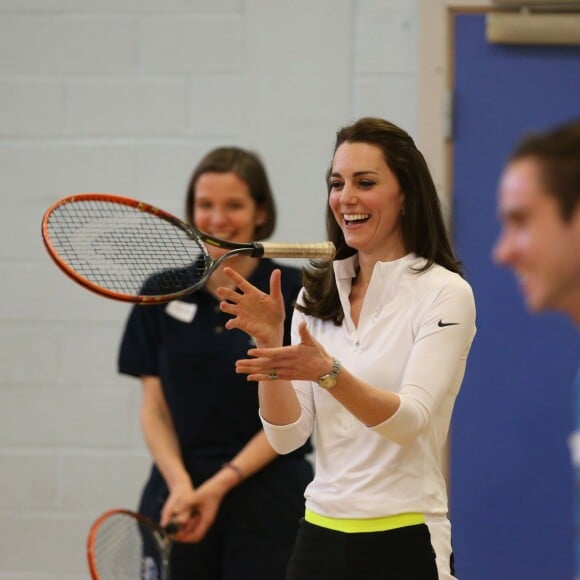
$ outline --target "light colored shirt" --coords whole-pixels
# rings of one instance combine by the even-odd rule
[[[341,326],[293,311],[293,342],[299,342],[298,324],[305,319],[313,336],[355,376],[373,386],[399,394],[402,403],[392,418],[368,428],[315,382],[292,381],[301,405],[301,415],[295,423],[276,427],[261,418],[268,438],[278,452],[287,453],[300,446],[313,431],[316,444],[316,476],[305,492],[307,509],[324,516],[339,518],[374,518],[409,512],[419,512],[436,516],[447,514],[447,496],[443,472],[444,449],[454,403],[464,375],[467,357],[475,332],[475,308],[472,290],[464,278],[436,264],[421,274],[412,271],[425,263],[422,258],[410,254],[396,261],[376,263],[357,325],[351,320],[349,298],[352,280],[356,273],[357,255],[334,263],[335,275],[345,318]]]

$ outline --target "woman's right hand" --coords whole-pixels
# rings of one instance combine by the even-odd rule
[[[196,493],[190,480],[173,486],[164,504],[161,512],[160,523],[163,527],[171,523],[177,523],[184,524],[190,520],[191,514],[195,512]]]
[[[195,489],[190,485],[188,490],[186,487],[180,486],[172,490],[162,510],[161,525],[165,526],[170,523],[180,523],[180,530],[174,535],[177,541],[192,543],[201,542],[213,524],[224,498],[231,489],[240,483],[239,476],[227,469],[221,469]]]
[[[237,290],[221,287],[217,289],[217,294],[221,298],[220,309],[234,317],[225,324],[227,329],[237,328],[245,332],[255,340],[258,347],[272,347],[281,346],[283,342],[285,311],[284,300],[281,287],[281,271],[277,269],[273,271],[270,280],[270,294],[262,292],[231,268],[227,267],[222,271],[236,284]]]

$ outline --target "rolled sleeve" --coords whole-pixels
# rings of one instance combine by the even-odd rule
[[[302,446],[309,439],[312,430],[308,427],[303,414],[299,418],[296,422],[285,425],[274,425],[265,420],[260,412],[260,418],[267,438],[270,444],[275,451],[280,454],[287,454]]]
[[[406,445],[410,443],[429,427],[432,416],[445,401],[453,403],[458,392],[465,372],[467,358],[475,333],[475,305],[471,288],[461,280],[440,290],[421,318],[417,329],[415,341],[405,370],[399,395],[401,400],[399,408],[393,416],[371,429],[401,445]]]

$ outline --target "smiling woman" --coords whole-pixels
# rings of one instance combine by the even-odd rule
[[[347,245],[358,249],[361,256],[367,256],[372,260],[388,261],[400,258],[406,254],[402,233],[400,218],[404,207],[404,195],[394,174],[387,164],[380,148],[369,143],[345,142],[338,147],[335,153],[329,184],[330,193],[329,204],[337,223],[341,225]]]
[[[249,185],[234,173],[219,173],[210,172],[200,175],[196,185],[196,193],[192,213],[197,227],[213,236],[232,242],[238,242],[252,239],[255,228],[264,225],[267,215],[264,208],[256,204],[251,195]],[[211,257],[217,257],[217,253],[223,253],[219,248],[209,247]]]
[[[232,172],[224,173],[208,172],[201,175],[195,185],[195,197],[191,212],[195,225],[201,230],[226,241],[237,243],[245,243],[253,238],[255,230],[265,224],[267,215],[263,206],[257,205],[251,194],[249,184]],[[255,267],[255,260],[239,256],[232,258],[229,265],[241,272],[247,271],[251,272]],[[213,293],[218,286],[226,282],[218,269],[208,281],[206,288]],[[214,246],[208,246],[208,250],[212,258],[217,259],[228,251]]]
[[[337,580],[395,578],[402,580],[449,580],[455,578],[442,458],[454,403],[462,382],[469,350],[475,333],[475,308],[472,290],[461,274],[447,237],[435,188],[424,159],[409,135],[391,122],[368,117],[338,131],[328,181],[327,234],[338,250],[333,264],[316,263],[308,270],[292,316],[292,346],[282,345],[282,326],[286,313],[280,287],[285,274],[273,272],[268,295],[228,267],[223,272],[240,291],[218,288],[222,310],[232,315],[225,328],[245,330],[257,343],[236,365],[237,372],[248,375],[248,380],[259,380],[260,414],[268,440],[279,453],[293,453],[315,432],[317,444],[315,477],[306,490],[306,509],[288,569],[287,580]]]
[[[446,230],[436,189],[424,158],[409,135],[397,126],[381,119],[363,118],[356,123],[340,130],[337,134],[333,163],[327,174],[329,198],[326,214],[327,237],[335,244],[338,259],[344,259],[354,255],[358,251],[345,240],[349,230],[341,227],[341,217],[335,215],[335,188],[340,188],[344,178],[332,176],[339,171],[342,157],[351,152],[357,153],[360,167],[350,170],[355,183],[360,173],[373,169],[376,177],[359,180],[358,187],[371,197],[378,174],[385,181],[390,179],[391,199],[399,200],[397,187],[402,195],[394,221],[380,223],[380,227],[385,229],[383,236],[390,236],[392,242],[378,252],[399,253],[401,240],[406,253],[410,251],[424,258],[426,262],[419,268],[426,271],[434,262],[455,273],[461,274],[460,265],[454,256]],[[320,262],[313,269],[305,271],[304,280],[308,290],[304,297],[304,307],[311,314],[340,323],[343,317],[342,305],[339,301],[331,265]],[[353,211],[352,203],[349,212]]]
[[[139,512],[164,526],[171,520],[183,524],[171,551],[171,580],[199,578],[206,580],[238,580],[242,578],[282,580],[297,530],[305,486],[312,476],[312,466],[305,456],[311,449],[309,440],[288,456],[279,457],[267,440],[259,420],[257,383],[250,384],[233,372],[236,359],[244,356],[253,343],[244,333],[224,333],[227,316],[220,312],[216,289],[218,285],[230,285],[219,264],[202,290],[164,306],[137,307],[132,310],[123,338],[119,360],[120,372],[140,378],[142,386],[141,424],[154,464],[141,497]],[[199,163],[192,176],[186,199],[185,215],[192,225],[229,242],[243,243],[265,239],[272,234],[276,221],[275,205],[266,172],[259,158],[253,153],[234,147],[222,147],[209,152]],[[236,255],[227,262],[264,291],[275,265],[270,259],[258,260],[250,256]],[[290,267],[280,267],[284,273],[283,300],[290,309],[300,287],[300,271]],[[224,250],[207,243],[211,258],[218,258]],[[289,320],[282,330],[285,342],[289,342]]]

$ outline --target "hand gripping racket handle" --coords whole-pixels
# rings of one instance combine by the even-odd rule
[[[166,534],[173,535],[180,531],[183,526],[179,523],[174,521],[171,521],[170,523],[165,526],[164,526],[163,530]]]
[[[299,244],[301,243],[286,243],[262,242],[259,244],[263,249],[262,257],[275,258],[305,258],[331,260],[335,254],[335,245],[331,242],[309,243]]]

